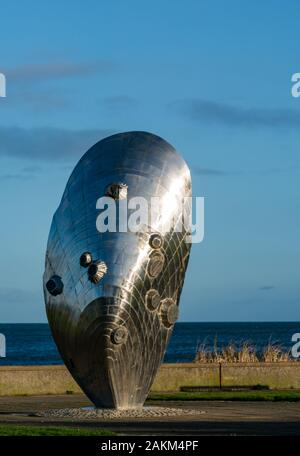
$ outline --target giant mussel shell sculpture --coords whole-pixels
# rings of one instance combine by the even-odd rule
[[[129,132],[114,135],[100,141],[88,150],[76,166],[69,179],[60,204],[54,215],[48,241],[44,279],[44,291],[47,315],[54,339],[67,368],[85,393],[97,407],[112,408],[135,408],[143,405],[161,362],[178,316],[179,301],[189,257],[191,243],[186,242],[189,231],[185,226],[178,228],[184,212],[190,212],[191,175],[186,164],[171,145],[161,138],[147,132]],[[100,232],[97,226],[97,218],[100,213],[97,202],[102,196],[111,199],[117,207],[123,202],[135,197],[144,197],[149,203],[153,196],[161,202],[160,208],[152,218],[135,232],[123,230]],[[162,222],[169,222],[169,230],[162,230]]]

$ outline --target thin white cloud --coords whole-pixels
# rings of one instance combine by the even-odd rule
[[[108,61],[100,61],[78,62],[63,61],[61,62],[54,62],[38,63],[22,65],[12,68],[2,69],[7,79],[13,82],[34,82],[60,78],[84,76],[101,72],[109,72],[115,69],[115,63]]]
[[[300,110],[292,109],[283,109],[279,108],[275,109],[249,108],[241,107],[207,100],[197,99],[190,99],[171,103],[169,107],[189,119],[196,122],[218,124],[229,126],[236,126],[249,128],[258,127],[278,128],[282,127],[299,128],[300,124]]]
[[[37,128],[27,129],[16,127],[2,127],[0,129],[0,156],[18,157],[30,160],[55,161],[59,162],[71,160],[82,156],[85,151],[98,141],[115,132],[112,130],[73,130],[53,128]]]

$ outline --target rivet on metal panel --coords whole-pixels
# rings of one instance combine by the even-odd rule
[[[92,254],[89,252],[85,252],[81,255],[80,260],[80,265],[85,268],[92,264],[93,259],[92,261]]]
[[[151,289],[146,293],[145,300],[147,308],[151,311],[153,311],[157,310],[160,304],[160,296],[157,290],[153,289]]]
[[[161,252],[157,251],[153,251],[150,256],[148,266],[148,272],[150,276],[154,278],[158,276],[161,272],[163,268],[165,259],[163,254]]]
[[[112,342],[117,345],[124,343],[126,341],[128,333],[127,329],[123,326],[121,326],[112,332],[111,337]]]
[[[95,261],[97,262],[93,262],[89,267],[88,272],[88,276],[90,281],[95,284],[99,282],[107,272],[107,268],[106,264],[102,261]]]
[[[149,243],[150,245],[153,249],[157,249],[161,248],[162,244],[162,238],[160,234],[154,233],[153,235],[152,233],[149,239]]]
[[[163,324],[166,328],[169,328],[173,326],[178,318],[178,307],[172,298],[168,298],[161,301],[160,310],[161,319]]]
[[[107,196],[111,197],[116,200],[120,200],[128,198],[127,197],[128,186],[126,184],[122,183],[113,183],[109,185],[108,185],[105,192],[105,196]]]
[[[52,296],[56,296],[62,293],[64,285],[60,276],[54,274],[46,284],[46,287],[48,291]]]

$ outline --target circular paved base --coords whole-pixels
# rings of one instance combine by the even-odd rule
[[[50,410],[39,412],[37,416],[45,417],[62,418],[91,419],[97,419],[134,418],[168,417],[177,416],[175,417],[197,415],[205,413],[202,410],[159,407],[145,407],[137,409],[110,409],[88,408],[73,408]]]

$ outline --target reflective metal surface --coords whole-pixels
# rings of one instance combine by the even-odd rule
[[[75,168],[68,182],[59,207],[54,215],[48,241],[44,279],[44,292],[48,319],[56,344],[65,363],[74,378],[97,407],[128,408],[139,407],[143,405],[163,357],[178,314],[178,307],[191,245],[185,242],[187,231],[177,232],[182,210],[191,210],[184,201],[184,196],[191,196],[191,182],[189,168],[171,145],[157,136],[144,132],[130,132],[111,136],[97,143],[84,155]],[[96,200],[107,194],[119,204],[123,198],[142,197],[150,201],[151,197],[161,197],[162,207],[149,223],[137,232],[109,232],[101,233],[97,230],[96,221],[100,211],[96,207]],[[169,232],[162,232],[161,227],[162,221],[171,223]],[[182,205],[174,203],[174,194]]]

